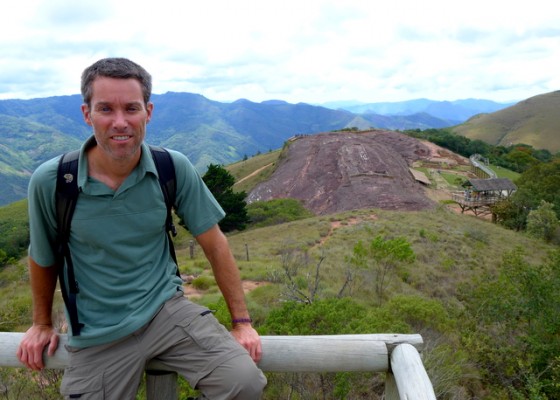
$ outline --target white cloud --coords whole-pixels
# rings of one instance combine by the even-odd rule
[[[27,98],[78,93],[81,70],[98,59],[107,56],[126,56],[144,65],[154,76],[154,92],[188,91],[202,94],[213,100],[228,101],[243,97],[254,101],[281,99],[292,102],[322,102],[339,100],[396,101],[422,97],[443,100],[473,97],[504,101],[517,100],[559,89],[558,69],[560,62],[560,7],[543,0],[536,0],[520,6],[510,2],[473,0],[467,3],[456,3],[445,0],[370,2],[359,0],[286,0],[279,2],[248,0],[203,2],[162,0],[150,3],[127,0],[116,1],[106,0],[72,2],[65,0],[21,0],[11,4],[10,12],[0,16],[0,98]]]

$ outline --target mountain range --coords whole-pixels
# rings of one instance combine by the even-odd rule
[[[375,128],[393,130],[439,128],[454,126],[480,113],[492,113],[497,109],[507,109],[508,105],[482,100],[467,100],[456,102],[438,102],[424,99],[398,103],[377,103],[362,105],[364,112],[354,106],[332,108],[302,103],[294,104],[279,100],[273,100],[257,103],[242,99],[229,103],[213,101],[199,94],[170,92],[153,95],[154,115],[148,127],[147,142],[175,149],[187,155],[199,171],[203,172],[210,163],[225,165],[253,155],[280,148],[288,138],[296,135],[317,133],[353,127],[360,129]],[[0,100],[0,181],[3,187],[0,197],[0,206],[25,197],[27,184],[31,172],[42,162],[59,154],[76,148],[91,134],[91,130],[83,121],[80,109],[81,98],[78,94],[26,100]]]
[[[358,114],[365,114],[369,115],[374,114],[388,116],[407,116],[419,114],[426,114],[439,119],[450,122],[448,126],[462,123],[474,115],[485,113],[491,113],[513,105],[516,103],[499,103],[488,100],[474,99],[469,99],[450,101],[436,101],[422,98],[413,100],[397,102],[360,103],[346,102],[336,102],[324,103],[323,106],[335,109],[341,109]]]

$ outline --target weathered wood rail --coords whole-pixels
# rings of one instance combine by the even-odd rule
[[[298,336],[262,336],[263,356],[258,366],[265,372],[372,372],[387,373],[385,400],[436,400],[434,391],[418,352],[422,348],[423,342],[421,335],[381,334],[361,334],[355,335]],[[176,400],[178,396],[177,389],[177,375],[156,362],[150,362],[147,368],[147,400]],[[0,332],[0,367],[23,367],[15,355],[24,333]],[[65,347],[67,340],[66,335],[61,335],[59,347],[52,357],[45,356],[46,369],[62,369],[67,365],[68,357]]]
[[[484,179],[491,178],[497,178],[497,174],[490,168],[484,163],[485,158],[478,154],[474,154],[469,157],[471,163],[472,169],[476,176]]]

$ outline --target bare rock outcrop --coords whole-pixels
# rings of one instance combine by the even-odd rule
[[[375,208],[399,210],[422,210],[434,207],[435,203],[426,196],[424,186],[415,180],[409,169],[413,162],[430,157],[430,148],[421,141],[397,132],[385,131],[355,132],[331,132],[295,138],[271,178],[253,189],[248,196],[248,202],[281,198],[295,198],[301,200],[305,207],[319,215],[324,215],[349,210],[367,208]]]

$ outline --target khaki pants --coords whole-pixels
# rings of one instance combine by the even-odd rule
[[[245,350],[206,308],[189,301],[181,295],[170,299],[147,325],[128,337],[108,344],[81,349],[67,346],[69,353],[69,366],[65,371],[60,392],[68,399],[97,400],[105,399],[112,400],[134,400],[147,363],[154,358],[185,377],[191,386],[200,390],[210,400],[240,399],[247,400],[259,399],[266,384],[266,379]]]

